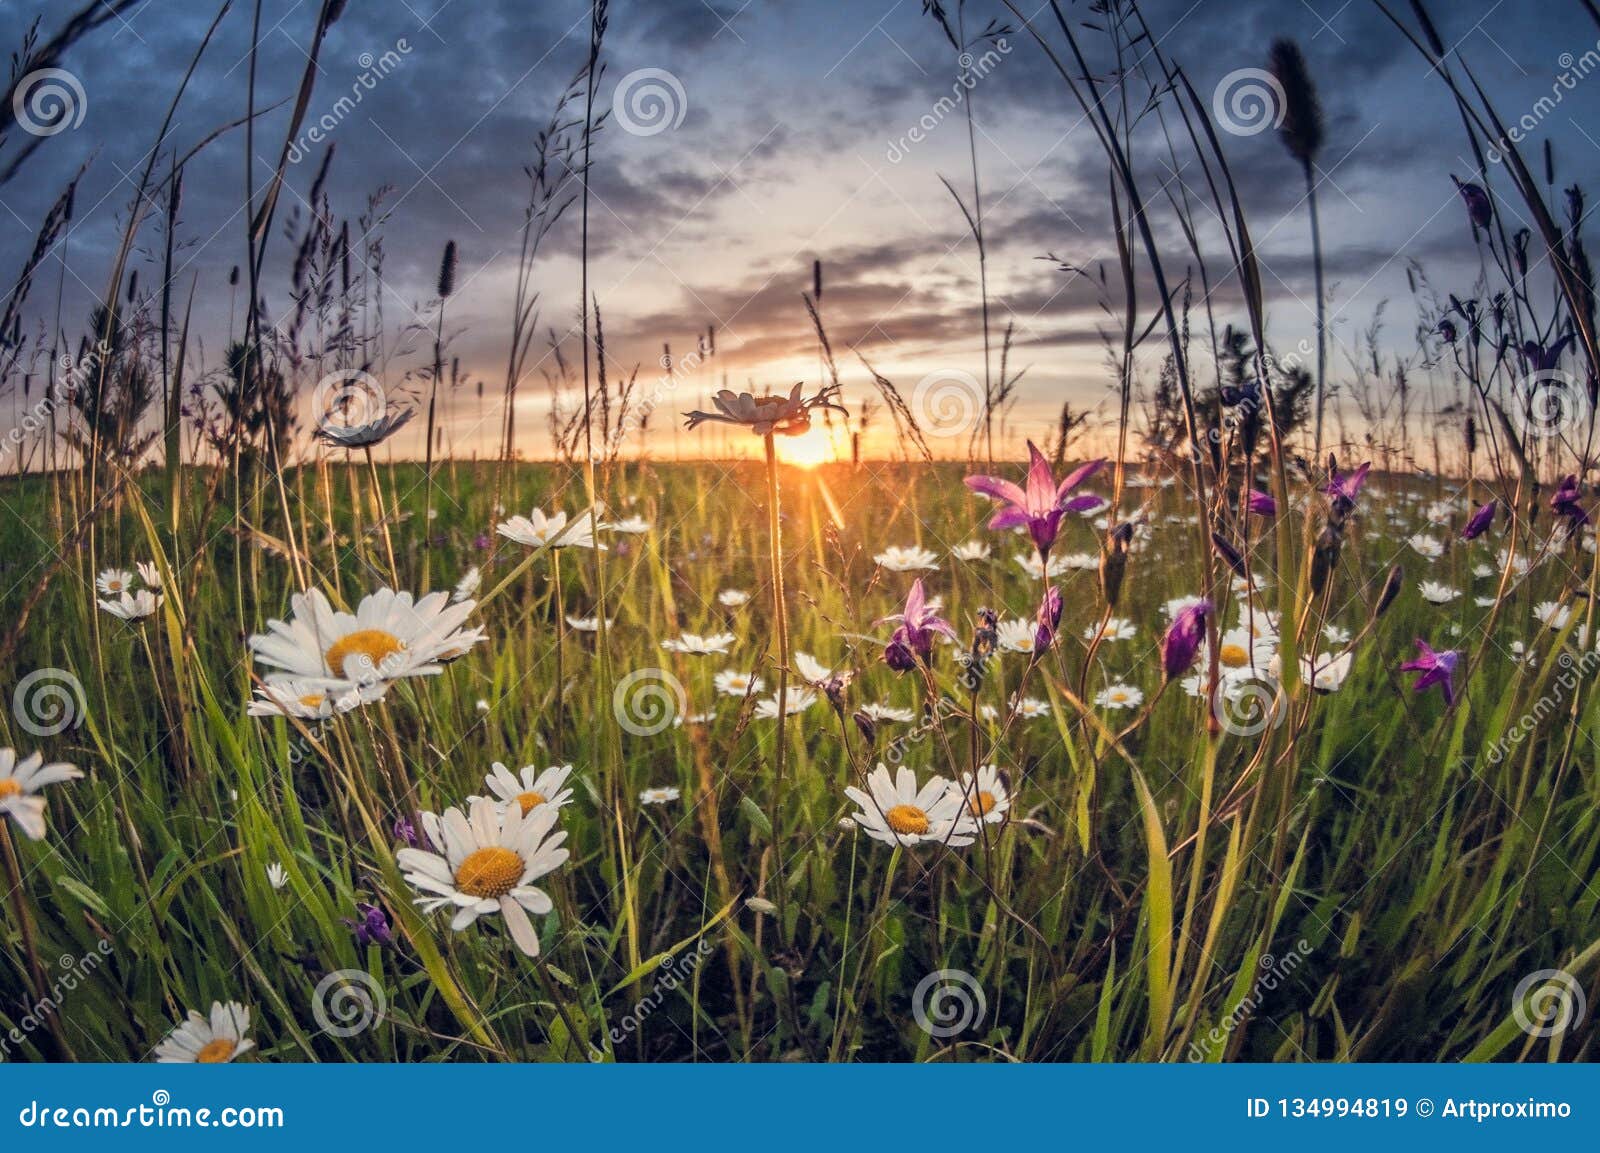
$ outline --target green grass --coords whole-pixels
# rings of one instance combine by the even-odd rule
[[[1051,703],[1051,717],[978,726],[1016,794],[1011,818],[969,849],[894,849],[840,825],[858,765],[899,757],[923,778],[969,767],[972,728],[942,709],[940,725],[881,724],[874,748],[823,699],[787,724],[785,790],[772,795],[777,725],[712,692],[712,675],[729,666],[775,678],[764,472],[759,465],[627,465],[610,478],[610,507],[654,522],[648,536],[613,536],[604,561],[608,660],[570,629],[557,656],[557,613],[592,616],[601,600],[594,554],[562,552],[560,606],[545,553],[473,618],[491,638],[438,677],[413,680],[307,739],[294,724],[245,716],[250,689],[246,635],[287,614],[296,582],[290,559],[232,531],[230,495],[201,519],[207,475],[185,474],[175,539],[164,478],[149,473],[73,541],[74,494],[67,478],[7,478],[0,489],[0,637],[21,623],[0,689],[43,667],[67,670],[83,685],[82,724],[41,739],[5,710],[3,743],[80,766],[87,778],[51,788],[46,840],[15,839],[23,879],[0,940],[0,1035],[16,1028],[6,1059],[143,1060],[183,1012],[234,998],[252,1007],[258,1060],[669,1060],[1574,1059],[1592,1055],[1592,1029],[1534,1038],[1511,1022],[1518,981],[1537,970],[1566,968],[1591,987],[1600,926],[1594,705],[1556,683],[1574,639],[1535,623],[1531,606],[1588,581],[1589,553],[1563,552],[1510,592],[1488,636],[1471,564],[1494,560],[1493,544],[1459,545],[1431,566],[1402,544],[1424,521],[1395,480],[1368,495],[1335,579],[1330,618],[1358,634],[1391,562],[1407,566],[1405,590],[1357,648],[1354,671],[1337,694],[1297,694],[1287,722],[1258,736],[1207,735],[1205,704],[1172,687],[1116,746],[1110,735],[1138,713],[1082,715],[1075,702],[1117,679],[1157,696],[1164,601],[1199,590],[1203,551],[1178,485],[1151,494],[1152,541],[1132,556],[1117,613],[1137,624],[1136,639],[1100,646],[1086,675],[1081,634],[1104,610],[1093,571],[1066,574],[1063,644],[1034,670],[1024,655],[1002,654],[977,699],[1002,711],[1015,690]],[[1031,619],[1041,589],[1012,561],[1022,542],[983,529],[988,506],[963,490],[956,466],[867,465],[781,473],[791,647],[857,671],[847,699],[926,710],[935,691],[878,659],[912,576],[875,570],[883,545],[921,543],[941,556],[927,583],[965,640],[981,607]],[[543,963],[519,954],[495,916],[457,934],[444,913],[421,916],[394,866],[391,824],[412,797],[427,810],[465,802],[493,762],[575,765],[576,801],[561,812],[573,858],[547,880],[556,912],[537,919]],[[426,529],[435,588],[481,563],[487,593],[528,556],[520,545],[474,543],[494,521],[494,468],[445,462],[430,523],[418,466],[380,468],[386,500],[410,514],[390,526],[402,589],[418,587]],[[349,499],[368,474],[330,467],[331,515],[314,469],[284,474],[292,522],[266,477],[241,516],[275,540],[292,528],[314,582],[348,604],[391,579],[382,539],[358,532]],[[649,667],[670,673],[709,721],[636,737],[618,726],[611,695],[619,677]],[[174,575],[164,612],[139,626],[95,609],[94,568],[152,558],[158,542]],[[930,1036],[913,1011],[919,983],[938,970],[962,970],[983,994],[982,1018],[952,1036]],[[385,1005],[381,1022],[345,1038],[312,1012],[325,976],[363,969]],[[1476,663],[1455,711],[1396,671],[1419,635]],[[582,477],[525,465],[505,511],[584,507]],[[60,1036],[26,1013],[36,999],[19,910],[29,919],[47,983],[101,957],[59,994]],[[359,948],[345,923],[361,900],[381,905],[396,928],[393,948]],[[731,657],[676,657],[658,644],[681,631],[735,633]],[[1442,579],[1468,592],[1444,608],[1417,596],[1419,579]],[[1057,553],[1098,551],[1089,523],[1073,517]],[[988,562],[954,562],[947,548],[976,535],[995,546]],[[939,690],[968,705],[948,649],[933,670]],[[1529,736],[1495,759],[1491,743],[1537,711]],[[679,802],[643,807],[640,790],[678,787]],[[716,604],[728,587],[753,593],[737,611]],[[787,924],[769,912],[784,870]],[[271,861],[289,872],[281,892],[266,881]],[[1533,666],[1509,658],[1512,640],[1528,644]]]

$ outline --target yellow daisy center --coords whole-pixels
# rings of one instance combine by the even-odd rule
[[[351,632],[335,641],[326,652],[326,664],[335,675],[349,677],[346,668],[347,662],[353,657],[361,658],[362,663],[375,671],[390,657],[404,651],[405,645],[393,634],[377,629],[362,629]]]
[[[236,1043],[228,1039],[219,1037],[211,1041],[201,1048],[195,1058],[197,1063],[226,1063],[233,1057]]]
[[[455,875],[455,886],[462,892],[478,898],[498,898],[504,896],[520,882],[525,866],[522,857],[514,851],[504,847],[492,846],[475,850],[463,860]]]
[[[980,817],[989,813],[994,807],[996,799],[990,791],[980,791],[969,800],[969,812],[974,816]]]
[[[929,831],[930,825],[927,815],[921,808],[910,804],[901,804],[891,808],[884,814],[887,822],[891,829],[898,834],[907,835],[923,835]]]
[[[298,698],[298,703],[302,706],[311,709],[319,709],[323,704],[326,697],[322,694],[308,694]]]
[[[535,808],[540,805],[547,803],[547,797],[535,791],[526,791],[519,794],[517,799],[524,817]]]
[[[22,794],[22,786],[14,779],[10,778],[0,779],[0,800],[8,799]]]
[[[1242,667],[1249,663],[1249,654],[1244,647],[1236,643],[1227,643],[1222,645],[1219,651],[1219,663],[1232,667]]]

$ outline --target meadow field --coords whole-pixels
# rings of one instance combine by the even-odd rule
[[[773,720],[777,627],[760,464],[620,465],[606,477],[606,503],[630,531],[600,531],[608,549],[534,548],[492,534],[493,469],[452,463],[439,478],[439,517],[427,522],[419,467],[384,468],[396,581],[381,537],[339,494],[370,496],[362,469],[298,469],[283,476],[305,562],[338,605],[431,567],[436,588],[482,574],[471,622],[485,637],[436,676],[399,679],[380,701],[327,717],[246,715],[263,681],[245,639],[288,612],[300,581],[289,556],[220,513],[174,555],[146,485],[127,487],[97,541],[53,553],[45,527],[71,489],[45,476],[7,483],[5,620],[27,624],[10,652],[19,744],[89,770],[49,789],[47,838],[12,838],[11,982],[39,969],[60,1000],[53,1028],[29,1029],[11,1058],[145,1059],[188,1007],[245,1004],[260,1059],[1409,1059],[1582,1057],[1563,1029],[1537,1037],[1518,1026],[1527,974],[1590,963],[1600,936],[1591,707],[1573,712],[1594,661],[1570,592],[1592,567],[1592,551],[1491,538],[1449,544],[1470,503],[1449,485],[1386,477],[1367,482],[1335,583],[1303,645],[1323,665],[1349,652],[1335,688],[1273,703],[1277,589],[1260,573],[1214,606],[1224,693],[1214,717],[1189,670],[1163,670],[1172,603],[1205,588],[1199,522],[1181,485],[1128,488],[1124,515],[1140,522],[1114,604],[1102,592],[1094,516],[1073,515],[1052,552],[1063,607],[1053,644],[1034,645],[1041,589],[1026,536],[992,532],[959,467],[895,464],[780,469],[792,716]],[[423,817],[482,795],[494,766],[569,766],[558,821],[569,857],[538,883],[551,897],[530,959],[493,915],[452,933],[448,912],[420,912],[396,853],[424,833]],[[880,763],[926,784],[995,766],[999,820],[941,842],[898,845],[870,836],[847,792]],[[885,647],[914,580],[940,601],[955,634],[907,673],[884,664]],[[165,596],[152,616],[124,622],[97,608],[96,574],[155,560]],[[1454,708],[1398,670],[1420,636],[1443,650],[1471,638]],[[509,507],[573,507],[582,477],[534,465],[516,470]],[[987,660],[967,662],[986,614],[995,614]],[[666,651],[685,634],[710,640],[708,653]],[[1392,565],[1407,572],[1374,622]],[[1425,580],[1455,594],[1433,604],[1418,591]]]
[[[0,308],[0,1052],[3,1062],[1544,1062],[1594,1059],[1600,972],[1600,565],[1594,522],[1600,361],[1582,166],[1507,112],[1421,2],[1366,10],[1461,136],[1424,176],[1440,197],[1436,283],[1401,238],[1374,256],[1323,232],[1344,81],[1287,37],[1234,47],[1254,63],[1198,85],[1176,50],[1229,25],[1236,3],[1169,39],[1133,0],[1038,8],[957,0],[907,10],[948,69],[918,126],[968,167],[948,176],[909,133],[890,165],[926,163],[958,255],[900,291],[883,219],[916,216],[880,169],[823,216],[872,244],[826,258],[826,238],[690,289],[714,255],[751,248],[694,215],[739,165],[794,143],[774,126],[743,155],[744,80],[606,69],[622,51],[663,50],[658,12],[575,3],[565,32],[522,7],[472,52],[523,36],[547,49],[537,99],[486,68],[466,85],[442,31],[374,57],[395,12],[341,1],[198,5],[159,33],[131,0],[46,11],[21,37],[0,114],[0,205],[40,197]],[[993,190],[1005,118],[1043,115],[1072,124],[1092,189],[1061,195],[1097,232],[1094,258],[1003,235],[1026,224]],[[424,80],[450,87],[474,124],[407,192],[356,193],[333,153],[383,116],[422,137],[454,112]],[[120,24],[169,46],[159,124],[120,122],[105,45]],[[498,229],[434,230],[409,194],[429,183],[481,210],[482,164],[503,166]],[[1396,269],[1410,291],[1405,323],[1349,337],[1347,280]],[[654,154],[647,197],[634,150],[679,130],[687,92],[721,94],[695,149]],[[820,194],[770,174],[738,189],[764,231]],[[1571,5],[1571,74],[1600,70],[1600,8]],[[765,29],[773,67],[818,50],[778,15]],[[859,62],[831,82],[872,108],[888,82]],[[105,188],[95,158],[135,136],[150,145]],[[658,250],[683,226],[697,248],[672,268]],[[848,116],[799,108],[807,129],[846,132]],[[1275,218],[1251,206],[1290,188]]]

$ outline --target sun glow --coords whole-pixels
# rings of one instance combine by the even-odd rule
[[[808,469],[839,459],[839,453],[834,442],[834,435],[818,421],[800,436],[775,438],[778,460],[791,465]]]

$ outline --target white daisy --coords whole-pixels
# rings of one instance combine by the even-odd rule
[[[681,793],[678,788],[670,786],[644,789],[639,795],[640,804],[649,805],[662,805],[680,799]]]
[[[1472,573],[1475,578],[1482,579],[1486,579],[1498,575],[1498,570],[1489,564],[1480,562],[1473,566]]]
[[[622,520],[603,525],[602,527],[620,533],[633,535],[648,533],[652,528],[651,522],[639,516],[632,516]]]
[[[1011,805],[1006,779],[993,764],[980,765],[975,784],[972,774],[968,771],[962,774],[959,790],[965,802],[966,811],[969,817],[983,823],[1000,823],[1004,821]]]
[[[1493,606],[1496,602],[1496,597],[1491,595],[1489,596],[1474,596],[1474,602],[1477,607],[1484,608]]]
[[[742,607],[750,601],[750,595],[746,590],[730,589],[721,590],[717,596],[718,603],[725,607],[732,608]]]
[[[1566,627],[1571,618],[1571,607],[1552,601],[1544,601],[1535,606],[1533,610],[1533,615],[1540,623],[1553,630],[1559,630]]]
[[[1206,598],[1196,595],[1177,597],[1164,603],[1164,612],[1170,618],[1175,618],[1184,610],[1204,602]]]
[[[996,630],[996,643],[1001,650],[1016,653],[1031,654],[1035,647],[1035,623],[1017,618],[1011,618],[998,623]]]
[[[46,799],[38,793],[45,787],[82,777],[84,773],[69,764],[59,763],[44,764],[41,754],[35,753],[19,762],[13,749],[0,747],[0,820],[9,815],[27,838],[37,841],[44,837],[46,829],[44,818]]]
[[[275,861],[268,864],[265,869],[265,873],[271,888],[275,891],[281,890],[287,886],[289,879],[287,874],[281,863]]]
[[[250,1023],[250,1011],[240,1003],[231,1001],[227,1003],[212,1002],[209,1020],[191,1009],[185,1021],[173,1029],[154,1050],[157,1063],[229,1063],[255,1046],[246,1036]]]
[[[96,580],[96,588],[103,594],[114,597],[130,592],[134,584],[134,575],[127,570],[113,569],[107,569],[100,573]]]
[[[481,585],[482,577],[480,569],[476,566],[471,566],[456,584],[451,597],[452,603],[458,603],[474,598]]]
[[[140,578],[148,589],[159,591],[163,586],[159,566],[152,562],[136,562],[136,568]]]
[[[874,557],[875,562],[882,568],[896,572],[937,571],[939,567],[936,555],[931,551],[920,547],[912,546],[906,547],[892,546]]]
[[[1462,596],[1460,590],[1451,587],[1440,582],[1424,581],[1419,584],[1419,591],[1422,597],[1430,603],[1439,604],[1448,603]]]
[[[1137,708],[1144,700],[1144,693],[1138,688],[1121,683],[1117,683],[1107,687],[1095,695],[1094,702],[1099,707],[1121,710]]]
[[[1023,570],[1028,577],[1034,580],[1043,579],[1046,575],[1046,569],[1036,553],[1018,554],[1013,559]],[[1070,567],[1066,558],[1052,556],[1048,564],[1048,576],[1052,578],[1064,575]]]
[[[412,594],[384,588],[363,598],[354,613],[335,611],[320,589],[293,596],[290,621],[268,621],[268,633],[251,636],[249,644],[259,662],[283,671],[268,675],[268,683],[303,678],[365,684],[440,673],[444,662],[460,657],[485,638],[482,628],[460,628],[476,605],[471,600],[448,606],[446,592],[433,592],[414,603]]]
[[[246,709],[249,716],[281,716],[312,720],[324,720],[350,711],[362,705],[382,699],[387,690],[387,682],[376,681],[366,684],[320,678],[287,678],[273,680],[256,687],[254,698]]]
[[[833,674],[833,669],[825,665],[806,652],[798,651],[791,654],[791,669],[809,685],[819,685],[828,680]]]
[[[578,632],[594,633],[598,632],[599,624],[599,617],[576,617],[568,615],[564,618],[569,627]],[[607,629],[616,624],[614,618],[606,618]]]
[[[1082,633],[1084,641],[1092,642],[1098,633],[1105,642],[1119,641],[1133,639],[1137,633],[1133,622],[1123,618],[1113,617],[1107,620],[1103,629],[1092,623]]]
[[[566,511],[558,511],[547,517],[540,509],[534,509],[528,517],[515,516],[497,525],[497,532],[511,540],[532,547],[566,548],[573,547],[606,549],[605,545],[597,543],[594,538],[595,520],[592,510],[579,513],[569,525]]]
[[[762,680],[753,673],[740,672],[731,668],[718,673],[714,678],[714,687],[719,695],[743,698],[748,695],[758,694],[764,690],[765,686]]]
[[[1058,564],[1056,560],[1052,560],[1052,575],[1060,575],[1066,571],[1073,570],[1080,570],[1097,571],[1099,567],[1099,555],[1092,553],[1072,553],[1061,556]]]
[[[395,858],[408,883],[425,894],[415,902],[427,912],[453,906],[452,929],[459,931],[471,925],[479,916],[500,912],[517,947],[528,957],[539,956],[539,940],[527,914],[546,915],[554,908],[550,896],[531,883],[553,871],[568,859],[565,831],[552,832],[560,816],[555,805],[538,805],[525,816],[521,804],[500,806],[486,796],[471,802],[470,817],[459,808],[447,808],[443,814],[422,813],[424,829],[436,852],[415,848],[402,848]]]
[[[370,447],[382,442],[406,424],[414,414],[414,409],[404,409],[397,412],[386,414],[365,423],[352,425],[335,422],[326,414],[316,427],[314,435],[333,446],[349,449]]]
[[[892,722],[897,723],[911,723],[915,718],[915,713],[910,709],[892,706],[874,702],[863,705],[859,711],[875,722],[882,723]]]
[[[811,707],[818,699],[815,693],[805,689],[800,689],[790,686],[785,693],[783,704],[784,715],[795,715]],[[779,712],[779,698],[775,695],[759,700],[754,711],[754,717],[762,719],[777,719]]]
[[[106,612],[125,621],[137,621],[152,616],[160,607],[162,600],[162,594],[144,588],[134,593],[124,592],[115,599],[99,599],[97,603]]]
[[[1420,533],[1409,536],[1407,544],[1416,552],[1431,562],[1436,560],[1444,555],[1444,544],[1436,538]]]
[[[1308,657],[1301,657],[1302,675],[1317,692],[1330,693],[1338,691],[1348,676],[1353,665],[1353,653],[1345,652],[1338,655],[1323,653],[1316,657],[1314,662]]]
[[[1022,719],[1033,719],[1050,715],[1051,710],[1048,703],[1036,698],[1026,697],[1019,700],[1013,700],[1013,707],[1017,716]]]
[[[734,635],[725,633],[705,636],[685,632],[680,638],[670,639],[660,642],[660,647],[666,651],[690,655],[727,654],[729,648],[736,639]]]
[[[964,798],[960,790],[943,777],[935,776],[919,789],[913,772],[908,766],[900,765],[892,781],[887,767],[880,763],[867,777],[868,793],[851,785],[844,793],[860,810],[851,815],[856,824],[875,840],[910,847],[929,842],[959,847],[971,844],[977,831],[976,822],[964,812]]]
[[[1322,635],[1329,643],[1336,646],[1348,644],[1351,637],[1350,630],[1334,623],[1330,623],[1323,626]]]
[[[966,562],[975,562],[985,560],[991,556],[991,547],[987,542],[974,539],[959,544],[950,550],[950,554],[954,559]]]
[[[573,765],[550,766],[540,771],[533,765],[524,766],[515,775],[502,763],[495,761],[484,783],[502,804],[517,804],[525,817],[542,804],[558,810],[570,802],[574,790],[563,787],[573,771]]]

